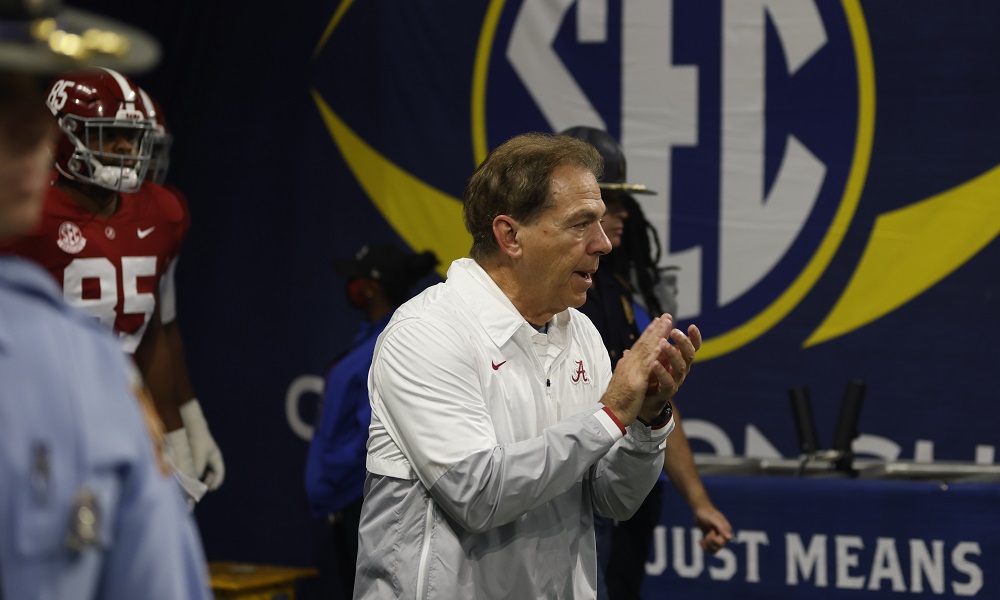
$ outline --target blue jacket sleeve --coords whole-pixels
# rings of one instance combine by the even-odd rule
[[[371,413],[367,390],[367,380],[374,344],[373,339],[353,350],[331,370],[326,383],[321,419],[311,441],[307,462],[305,484],[311,511],[318,518],[342,509],[360,498],[366,473],[365,467],[366,449]]]

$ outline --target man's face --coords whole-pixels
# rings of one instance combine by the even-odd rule
[[[520,273],[522,289],[531,294],[525,299],[531,308],[529,312],[539,315],[559,313],[569,307],[580,307],[586,300],[586,293],[592,284],[591,276],[597,269],[600,255],[610,252],[611,244],[600,223],[606,209],[597,182],[592,173],[580,167],[564,165],[556,168],[552,173],[550,199],[552,204],[533,225],[521,226],[518,235],[523,252]]]
[[[102,127],[98,136],[96,130],[90,133],[88,143],[90,149],[105,155],[130,156],[136,156],[145,133],[143,130],[137,128],[121,127]],[[119,166],[134,167],[136,161],[127,159],[116,161],[102,162],[108,166]]]
[[[31,77],[23,75],[0,74],[0,183],[0,239],[7,239],[30,232],[39,222],[45,193],[49,180],[54,144],[57,132],[54,120],[46,108],[35,81]]]
[[[624,201],[621,197],[613,192],[609,193],[605,192],[604,199],[607,208],[607,212],[603,221],[603,227],[605,232],[608,237],[613,248],[620,248],[624,232],[624,223],[629,214]]]

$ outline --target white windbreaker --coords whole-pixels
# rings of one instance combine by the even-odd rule
[[[631,517],[653,485],[662,467],[664,444],[674,422],[653,430],[635,421],[625,435],[599,402],[611,378],[610,362],[598,332],[586,316],[572,308],[555,316],[544,335],[528,324],[480,266],[469,258],[453,262],[446,282],[430,288],[398,309],[376,345],[369,383],[372,412],[367,462],[369,474],[361,518],[355,598],[479,599],[595,598],[597,570],[593,513],[620,519]]]

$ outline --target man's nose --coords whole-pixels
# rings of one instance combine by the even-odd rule
[[[131,141],[124,138],[120,138],[115,141],[114,148],[118,154],[135,154],[135,148]]]
[[[612,249],[612,245],[602,225],[597,228],[597,236],[593,243],[593,253],[600,255],[607,255]]]
[[[122,133],[114,134],[112,141],[112,147],[117,154],[136,154],[136,147],[129,135]]]

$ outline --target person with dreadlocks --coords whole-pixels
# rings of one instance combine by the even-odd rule
[[[578,125],[560,133],[586,141],[597,149],[604,159],[604,176],[598,181],[606,208],[603,226],[613,250],[602,258],[585,303],[579,310],[591,318],[607,347],[613,368],[649,322],[651,314],[677,314],[676,290],[672,277],[657,266],[662,252],[655,232],[632,193],[652,194],[645,186],[627,183],[625,158],[621,147],[613,137],[601,130]],[[598,598],[616,600],[641,597],[641,590],[653,531],[660,521],[666,477],[661,477],[631,519],[614,523],[607,519],[597,525],[597,546],[599,567]],[[701,548],[714,554],[733,537],[733,529],[725,516],[713,504],[699,477],[676,404],[673,408],[676,427],[666,442],[663,470],[691,508],[697,525],[703,533]]]

